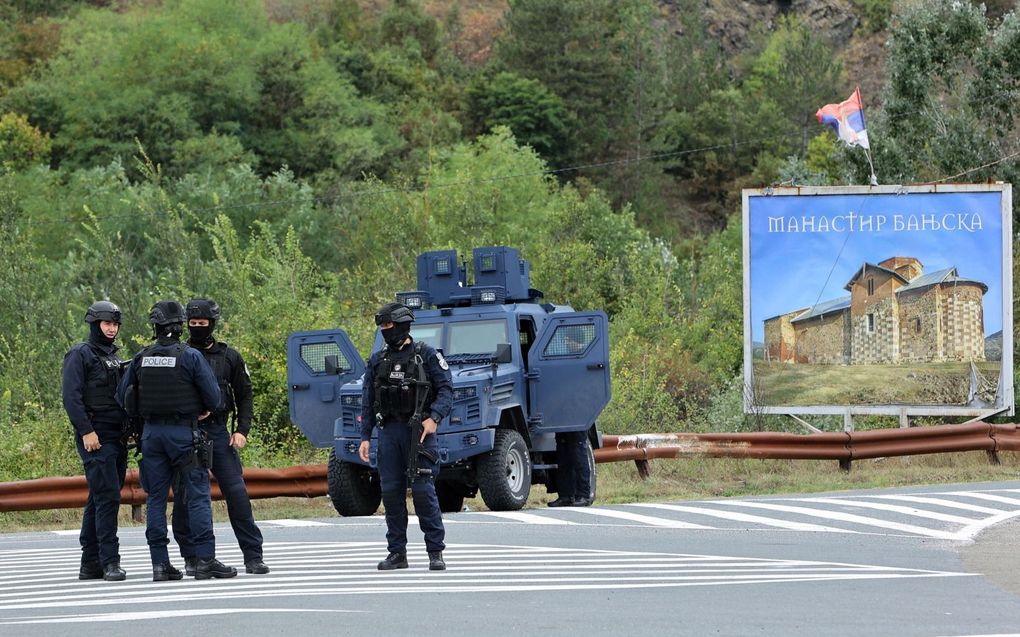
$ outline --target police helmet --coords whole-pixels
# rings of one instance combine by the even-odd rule
[[[212,321],[220,320],[220,310],[218,305],[215,301],[208,299],[196,298],[188,302],[186,308],[186,317],[188,320],[193,319],[208,319]]]
[[[108,301],[97,301],[88,307],[84,320],[88,323],[93,323],[101,321],[110,321],[120,324],[122,321],[121,309],[115,304]]]
[[[376,325],[381,325],[388,322],[399,323],[409,323],[415,320],[412,311],[405,305],[398,303],[390,303],[382,306],[375,316],[375,321]]]
[[[185,310],[183,306],[178,302],[173,300],[165,300],[158,302],[152,306],[149,316],[149,322],[153,325],[159,326],[175,324],[182,324],[186,321]]]

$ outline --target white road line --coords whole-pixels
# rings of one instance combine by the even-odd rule
[[[832,520],[839,520],[863,525],[889,529],[919,535],[941,539],[958,539],[955,533],[918,526],[893,522],[885,520],[834,511],[821,510],[812,508],[773,504],[769,503],[738,501],[719,501],[718,504],[724,504],[730,506],[739,506],[792,513]]]
[[[986,528],[993,525],[1011,518],[1020,516],[1020,511],[1007,511],[995,516],[992,516],[976,522],[958,531],[956,539],[963,540],[971,540]]]
[[[466,514],[465,515],[491,516],[513,520],[519,522],[538,525],[576,525],[577,523],[552,517],[517,511],[508,511],[498,512],[495,511],[491,512],[481,512]]]
[[[939,495],[953,495],[969,497],[989,501],[1002,503],[1020,507],[1020,499],[1011,498],[983,492],[962,491],[960,492],[948,492]]]
[[[271,520],[259,521],[259,524],[265,524],[283,527],[311,527],[334,526],[331,524],[308,519],[277,519],[275,520]]]
[[[684,529],[713,529],[714,527],[705,526],[701,525],[645,515],[610,509],[582,507],[571,507],[563,509],[566,511],[588,514],[588,515],[620,519],[652,526],[660,527]]]
[[[68,623],[117,622],[180,617],[207,616],[233,614],[268,613],[360,613],[369,611],[329,609],[266,608],[235,608],[165,610],[161,611],[127,612],[44,617],[0,622],[5,625]]]
[[[163,582],[154,583],[138,577],[113,585],[101,582],[78,582],[68,572],[42,583],[12,582],[0,594],[0,612],[7,612],[0,624],[98,622],[222,613],[219,607],[197,611],[161,608],[160,604],[214,604],[216,600],[236,600],[238,610],[246,611],[245,602],[257,605],[263,600],[312,596],[538,591],[605,590],[677,587],[965,576],[969,574],[860,564],[672,553],[475,544],[447,547],[451,570],[441,573],[428,573],[423,560],[406,571],[379,573],[364,553],[365,543],[315,543],[309,551],[284,558],[294,569],[276,569],[267,577],[242,576],[228,580]],[[10,617],[10,611],[46,609],[65,610],[76,605],[112,611],[59,615]],[[270,543],[266,547],[271,554],[278,548],[300,549],[300,543],[277,547]],[[148,561],[140,554],[125,561],[128,565]],[[131,605],[138,611],[111,612]],[[409,547],[416,554],[424,548],[418,544]],[[72,549],[61,549],[60,555],[74,555]],[[299,609],[281,608],[280,613]],[[264,612],[278,612],[258,606]],[[333,565],[342,558],[345,564]]]
[[[789,501],[806,502],[811,502],[863,508],[893,512],[901,514],[966,525],[979,521],[974,518],[970,518],[910,507],[838,498],[790,498]]]
[[[153,597],[122,597],[110,602],[116,605],[232,599],[253,599],[262,597],[360,595],[377,594],[421,594],[550,591],[606,590],[771,583],[923,578],[940,577],[967,577],[975,574],[915,571],[906,573],[888,572],[794,574],[773,576],[765,574],[726,576],[695,576],[628,578],[613,576],[601,578],[574,578],[568,577],[531,579],[518,583],[490,583],[489,579],[448,580],[430,576],[404,582],[372,582],[376,587],[359,583],[355,586],[312,588],[288,588],[263,591],[229,591]],[[66,601],[44,601],[1,606],[0,610],[18,610],[44,608],[62,608],[68,606]],[[96,600],[87,600],[96,605]]]
[[[863,497],[887,500],[895,500],[925,504],[932,504],[948,508],[952,508],[994,515],[1001,513],[1002,509],[996,509],[963,503],[936,497],[924,496],[898,495],[862,495],[858,497]]]
[[[724,511],[684,505],[645,503],[627,505],[645,507],[710,516],[735,521],[753,523],[799,531],[857,533],[857,531],[826,526],[771,518],[732,511]]]

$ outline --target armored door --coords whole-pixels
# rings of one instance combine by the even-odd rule
[[[299,427],[312,444],[317,447],[328,447],[333,445],[334,422],[340,414],[338,395],[340,386],[364,375],[365,362],[343,330],[324,330],[292,333],[287,339],[287,367],[289,410],[292,422]]]
[[[552,315],[542,327],[534,345],[528,350],[529,366],[529,426],[538,431],[550,432],[583,430],[589,428],[610,399],[609,353],[606,314],[602,312],[572,312]]]

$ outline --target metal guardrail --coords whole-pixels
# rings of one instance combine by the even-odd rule
[[[671,433],[603,436],[603,447],[595,451],[596,463],[634,461],[641,477],[649,476],[649,460],[692,456],[791,459],[837,460],[847,469],[852,461],[882,457],[985,450],[995,461],[997,451],[1020,451],[1020,428],[1015,424],[995,425],[980,422],[969,424],[852,432],[801,434],[764,432],[742,433]],[[82,507],[86,503],[88,491],[84,476],[75,476],[0,483],[0,512]],[[316,497],[327,494],[326,465],[320,464],[276,469],[244,469],[244,476],[250,497],[254,499],[287,496]],[[145,494],[139,485],[137,471],[130,470],[122,492],[122,504],[139,505],[145,503]],[[218,485],[212,480],[212,499],[222,499]]]
[[[56,477],[14,482],[0,483],[0,512],[83,507],[87,499],[88,489],[84,476]],[[296,497],[315,497],[327,494],[326,465],[305,465],[278,469],[244,469],[244,477],[250,497],[254,499],[289,496]],[[138,480],[138,471],[133,469],[128,471],[121,493],[121,504],[136,506],[144,504],[147,497]],[[216,480],[211,480],[213,500],[223,500],[222,495]]]

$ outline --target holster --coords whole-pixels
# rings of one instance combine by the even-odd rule
[[[192,427],[193,447],[193,454],[195,466],[207,469],[211,469],[213,464],[213,443],[206,432],[198,426]]]

